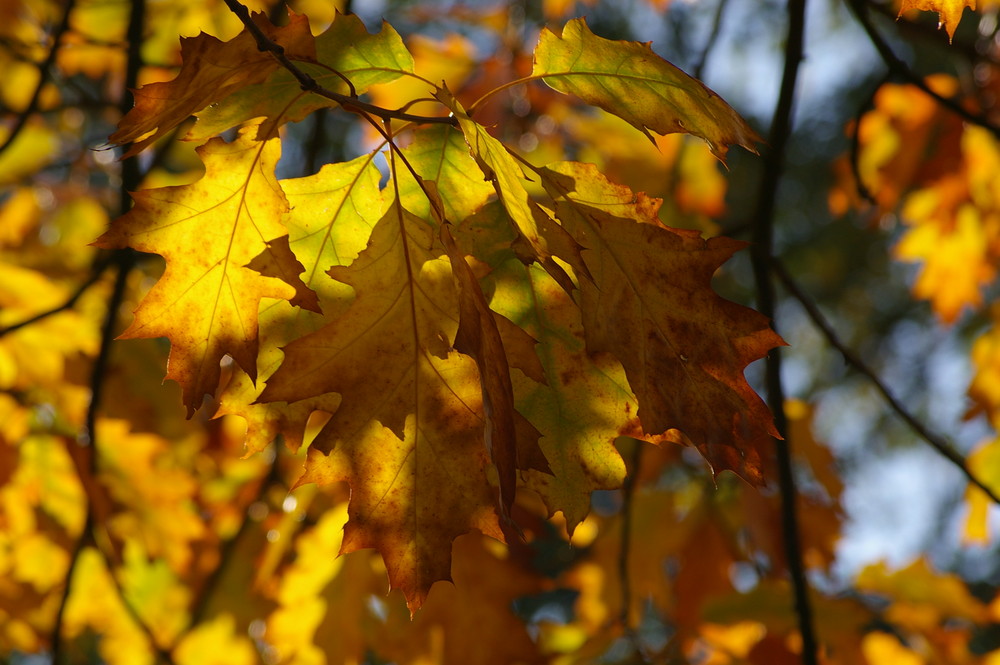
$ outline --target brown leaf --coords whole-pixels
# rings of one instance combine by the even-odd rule
[[[657,217],[658,202],[605,179],[592,165],[564,162],[538,170],[543,184],[556,201],[556,217],[586,250],[583,254],[594,281],[581,280],[581,306],[588,350],[592,353],[609,351],[621,362],[639,402],[638,416],[646,433],[659,434],[675,428],[705,455],[716,473],[729,468],[752,484],[761,484],[760,451],[767,449],[776,433],[768,408],[745,380],[743,369],[783,342],[760,314],[719,297],[711,288],[712,274],[745,243],[721,237],[703,240],[698,232],[665,228]]]

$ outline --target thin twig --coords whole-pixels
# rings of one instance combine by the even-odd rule
[[[878,391],[889,406],[919,437],[960,470],[970,483],[985,493],[990,500],[1000,506],[1000,496],[972,473],[965,460],[946,439],[933,433],[908,410],[895,396],[874,370],[861,359],[859,355],[844,343],[814,302],[797,283],[780,260],[772,258],[772,270],[779,278],[783,286],[801,305],[815,326],[823,335],[831,346],[841,353],[846,363],[867,378]]]
[[[349,112],[363,112],[387,121],[391,119],[404,120],[422,124],[436,123],[457,126],[457,119],[452,116],[427,116],[411,114],[398,110],[387,109],[362,101],[355,96],[336,93],[320,85],[308,74],[303,71],[285,55],[284,47],[271,40],[253,21],[247,8],[237,0],[225,0],[226,5],[241,21],[254,38],[261,51],[270,52],[280,65],[293,75],[303,90],[328,98],[336,102]]]
[[[0,147],[1,155],[14,141],[26,125],[30,117],[37,110],[43,88],[47,83],[55,62],[61,39],[69,28],[70,17],[75,5],[75,0],[66,0],[64,11],[60,24],[53,34],[51,48],[44,62],[39,65],[39,79],[28,105],[19,115],[14,125]]]
[[[709,56],[716,43],[721,30],[722,21],[724,13],[728,0],[718,0],[713,18],[712,27],[711,31],[704,45],[700,55],[693,68],[691,75],[699,80],[703,78],[702,74],[707,62]]]
[[[116,279],[110,296],[101,330],[101,344],[90,375],[91,400],[87,410],[84,430],[78,441],[89,446],[84,464],[80,464],[78,470],[82,484],[90,491],[98,481],[98,455],[97,422],[110,355],[118,320],[118,313],[124,300],[129,275],[135,265],[138,254],[132,249],[112,251],[107,262],[117,268]],[[88,495],[86,520],[84,530],[74,548],[66,576],[66,583],[54,623],[52,635],[52,662],[58,665],[61,659],[63,622],[66,606],[72,591],[72,577],[84,549],[92,544],[102,557],[123,605],[148,640],[155,654],[162,662],[173,665],[172,654],[159,645],[152,630],[126,596],[115,573],[113,557],[100,546],[95,532],[98,524],[95,496]],[[145,0],[133,0],[127,33],[128,45],[125,78],[125,91],[136,87],[139,71],[142,65],[141,52],[146,5]],[[137,161],[132,158],[123,161],[120,191],[120,211],[123,215],[131,204],[129,192],[138,188],[143,177]],[[125,114],[134,102],[126,91],[122,96],[119,108],[121,115]]]
[[[0,338],[25,327],[29,326],[54,315],[73,308],[90,287],[100,280],[104,273],[111,264],[111,258],[106,256],[96,262],[91,269],[91,273],[63,303],[50,309],[37,314],[19,322],[0,329]]]
[[[751,256],[760,312],[774,322],[776,309],[774,285],[770,274],[770,258],[774,253],[774,230],[777,193],[784,166],[786,147],[791,136],[794,102],[799,66],[803,57],[805,22],[805,0],[788,0],[788,29],[781,86],[768,137],[769,148],[763,155],[763,173],[754,217],[755,223]],[[818,665],[818,645],[801,547],[796,501],[797,493],[793,471],[783,384],[781,376],[781,348],[774,348],[766,358],[765,377],[769,405],[774,415],[776,428],[783,438],[775,441],[781,499],[781,518],[785,553],[794,594],[794,602],[802,645],[802,661],[804,665]]]
[[[1000,127],[992,122],[984,115],[971,112],[954,99],[945,97],[932,89],[926,82],[923,77],[914,72],[908,65],[895,55],[890,46],[878,32],[867,13],[867,5],[866,0],[850,0],[849,4],[859,22],[885,63],[892,73],[913,85],[935,100],[944,108],[950,111],[966,121],[986,129],[1000,138]]]

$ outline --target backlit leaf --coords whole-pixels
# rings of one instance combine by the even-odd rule
[[[420,606],[434,581],[450,579],[451,543],[458,536],[474,529],[501,539],[493,495],[486,477],[487,459],[483,441],[482,393],[475,361],[451,349],[458,327],[458,298],[446,253],[429,224],[394,204],[374,228],[369,245],[349,267],[334,266],[328,273],[353,288],[357,297],[345,314],[324,328],[285,347],[286,359],[270,381],[260,399],[292,401],[334,391],[343,397],[339,408],[312,444],[306,474],[300,482],[349,482],[352,492],[342,552],[374,546],[384,558],[392,586],[402,590],[412,611]]]
[[[312,77],[322,88],[347,95],[352,91],[337,72],[350,81],[357,95],[364,93],[373,85],[392,81],[413,71],[413,59],[396,31],[389,24],[383,24],[381,32],[370,34],[357,16],[338,13],[329,28],[315,38],[315,60],[296,63],[301,70]],[[285,68],[272,68],[267,79],[242,85],[221,104],[202,107],[197,113],[198,121],[186,138],[201,141],[251,119],[264,117],[274,121],[260,125],[260,132],[274,132],[279,124],[299,121],[318,109],[337,105],[334,101],[319,95],[303,93],[300,82]],[[259,140],[270,136],[258,135]]]
[[[562,224],[585,249],[583,256],[593,280],[580,280],[581,304],[587,349],[592,353],[608,351],[623,364],[630,385],[639,400],[638,416],[644,432],[655,435],[678,428],[707,458],[717,472],[729,468],[756,485],[762,481],[759,458],[776,434],[768,409],[743,376],[744,368],[782,342],[758,313],[720,298],[709,285],[714,271],[744,244],[721,236],[704,241],[697,232],[666,228],[658,221],[657,202],[606,180],[592,166],[566,162],[537,170],[543,184],[556,201],[556,215]]]
[[[624,119],[652,139],[647,130],[663,134],[686,132],[704,139],[718,158],[724,159],[728,146],[734,144],[755,152],[755,145],[760,139],[738,114],[714,92],[654,53],[648,44],[604,39],[593,34],[582,19],[574,19],[567,23],[560,36],[545,28],[542,32],[535,53],[533,76],[542,77],[548,85],[561,92],[574,95]]]
[[[350,264],[364,248],[375,224],[384,211],[378,186],[380,175],[371,155],[365,155],[350,162],[326,165],[316,175],[280,181],[291,208],[283,220],[288,230],[289,246],[304,266],[302,282],[316,293],[322,314],[295,307],[284,301],[273,301],[261,308],[259,317],[261,342],[257,365],[260,378],[266,381],[275,371],[283,358],[280,348],[306,333],[318,329],[326,320],[342,313],[353,299],[353,291],[349,286],[329,278],[326,272],[330,267]],[[299,448],[307,418],[314,409],[333,411],[339,402],[338,395],[317,396],[290,404],[279,402],[256,402],[264,385],[255,384],[245,372],[237,372],[222,394],[218,414],[239,414],[249,423],[246,441],[248,454],[262,450],[280,433],[293,451]]]
[[[135,208],[113,222],[109,230],[96,241],[97,246],[108,248],[130,247],[163,255],[167,262],[167,271],[142,302],[123,338],[169,337],[172,345],[167,377],[181,384],[189,414],[200,406],[204,395],[214,394],[220,378],[220,361],[228,353],[252,379],[257,375],[257,309],[262,298],[294,299],[302,294],[301,265],[287,252],[274,251],[271,242],[287,234],[281,219],[289,207],[273,173],[280,151],[277,139],[260,144],[249,137],[255,128],[245,128],[235,142],[228,143],[216,138],[198,150],[205,163],[206,175],[194,184],[135,192]],[[280,278],[266,276],[248,266],[264,255]]]
[[[976,0],[901,0],[899,16],[908,10],[936,11],[939,18],[939,27],[945,28],[948,33],[949,41],[953,38],[965,8],[976,9]]]
[[[117,145],[132,144],[125,156],[136,154],[198,111],[216,103],[247,85],[265,80],[279,65],[270,53],[260,51],[250,31],[244,30],[234,39],[224,42],[204,33],[181,41],[181,56],[184,63],[177,77],[173,81],[153,83],[134,91],[135,107],[119,122],[119,128],[108,140]],[[293,15],[288,26],[279,28],[271,25],[264,14],[253,14],[254,21],[269,38],[283,46],[290,59],[315,59],[315,48],[306,17]]]

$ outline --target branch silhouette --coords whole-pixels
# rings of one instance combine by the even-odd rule
[[[781,86],[768,137],[769,148],[763,155],[763,172],[755,212],[751,258],[760,312],[773,322],[776,314],[776,300],[771,274],[771,258],[774,252],[774,233],[777,193],[784,167],[787,145],[792,132],[793,110],[799,66],[803,57],[806,5],[805,0],[788,0],[788,24]],[[767,355],[765,370],[768,403],[774,415],[776,428],[783,438],[775,440],[781,496],[782,529],[785,553],[793,588],[795,609],[802,641],[802,657],[804,665],[817,665],[819,651],[803,558],[796,502],[797,489],[793,472],[784,391],[781,375],[781,348],[775,348]]]
[[[960,470],[970,483],[985,493],[993,503],[1000,505],[1000,496],[971,472],[965,460],[946,439],[931,432],[910,410],[905,407],[873,369],[852,349],[842,341],[816,304],[794,279],[780,260],[775,257],[772,261],[772,270],[779,278],[783,286],[801,305],[815,326],[820,331],[831,346],[841,353],[846,363],[867,378],[878,391],[889,406],[919,437]]]

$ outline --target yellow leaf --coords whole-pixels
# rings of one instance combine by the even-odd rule
[[[91,548],[83,549],[74,571],[71,594],[66,607],[64,626],[68,639],[80,636],[88,629],[102,636],[98,646],[98,652],[109,665],[154,665],[155,660],[148,641],[120,599],[116,586],[111,579],[99,553]]]
[[[263,143],[252,140],[255,127],[246,127],[232,144],[216,138],[198,150],[206,166],[206,175],[194,184],[135,192],[133,209],[115,221],[94,244],[107,248],[127,247],[163,255],[167,262],[167,271],[143,300],[123,338],[168,337],[172,343],[167,378],[176,380],[182,387],[189,415],[201,405],[203,396],[214,394],[221,374],[219,362],[228,353],[251,378],[257,377],[258,309],[261,298],[281,298],[315,311],[315,295],[297,278],[303,268],[287,248],[275,241],[288,233],[281,220],[288,210],[287,201],[273,174],[280,150],[277,138]],[[266,275],[250,266],[260,256],[277,268]]]
[[[345,163],[325,165],[319,173],[307,177],[280,181],[290,204],[290,211],[283,220],[288,229],[290,247],[304,267],[303,280],[307,287],[315,291],[324,316],[280,301],[267,304],[260,310],[261,352],[257,362],[259,377],[265,381],[273,374],[284,356],[280,348],[343,312],[353,298],[353,290],[345,284],[329,279],[325,272],[331,266],[349,264],[365,246],[374,226],[385,210],[378,187],[380,175],[372,154]],[[315,408],[331,412],[337,408],[339,397],[333,396],[298,401],[293,404],[274,402],[258,403],[257,399],[264,387],[258,381],[256,385],[245,372],[239,371],[232,379],[222,394],[218,415],[235,414],[245,418],[248,424],[246,443],[248,454],[262,451],[280,432],[291,450],[299,450],[306,421]]]
[[[991,257],[982,213],[972,205],[964,204],[959,207],[955,219],[942,218],[935,205],[938,190],[927,189],[911,194],[902,214],[912,225],[895,248],[895,254],[898,259],[912,262],[921,261],[923,266],[913,287],[913,292],[916,297],[930,300],[935,312],[947,323],[953,323],[965,307],[979,306],[982,302],[981,289],[996,277],[996,270]]]
[[[866,659],[873,665],[923,665],[926,661],[917,654],[903,645],[896,636],[881,632],[873,632],[865,635],[862,640],[861,649]]]
[[[6,185],[23,181],[28,175],[36,173],[51,162],[56,156],[59,149],[57,135],[48,127],[40,123],[29,122],[0,156],[0,185]],[[10,128],[0,126],[0,144],[5,142],[10,133]]]

